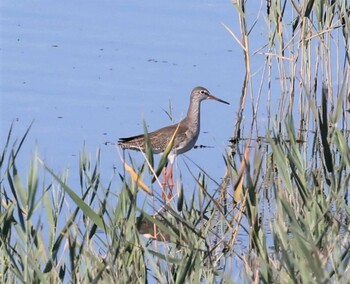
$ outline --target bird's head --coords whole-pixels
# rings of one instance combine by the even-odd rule
[[[191,99],[194,100],[202,101],[208,99],[212,99],[218,101],[222,103],[229,104],[229,103],[216,97],[212,95],[211,94],[206,88],[198,86],[199,87],[196,87],[192,90]]]

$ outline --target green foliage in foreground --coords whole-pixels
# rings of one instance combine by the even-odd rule
[[[125,183],[116,197],[112,191],[112,183],[105,188],[100,181],[100,153],[97,154],[97,161],[94,165],[84,149],[80,159],[80,193],[78,194],[66,183],[66,174],[59,176],[52,172],[37,155],[32,159],[26,178],[18,172],[16,162],[23,142],[10,148],[10,134],[1,156],[1,204],[0,211],[1,225],[0,229],[1,243],[0,279],[2,283],[16,281],[31,283],[52,281],[56,283],[69,281],[85,283],[104,282],[110,283],[143,282],[154,279],[162,283],[169,282],[183,283],[183,281],[199,282],[205,279],[211,282],[218,278],[225,278],[222,265],[218,263],[222,257],[218,250],[221,244],[212,244],[207,237],[217,230],[212,225],[218,226],[216,218],[217,211],[213,209],[213,201],[208,198],[207,194],[202,194],[200,203],[186,205],[181,213],[166,204],[158,215],[162,220],[152,217],[137,206],[138,191],[135,183]],[[158,242],[149,243],[148,239],[138,234],[145,220],[154,223],[161,232]],[[199,180],[197,186],[204,186]]]
[[[29,163],[27,172],[20,172],[18,164],[22,164],[21,149],[28,132],[18,141],[12,142],[11,131],[2,146],[0,160],[0,283],[52,283],[144,283],[148,282],[171,283],[255,282],[270,283],[347,283],[350,278],[349,253],[350,246],[349,209],[350,151],[348,141],[350,130],[348,119],[350,85],[349,74],[349,9],[347,1],[266,1],[266,30],[268,42],[257,51],[250,51],[249,39],[260,25],[261,19],[248,20],[246,1],[233,1],[237,9],[242,40],[226,27],[242,48],[246,69],[230,152],[225,155],[226,173],[219,185],[202,170],[192,166],[187,168],[193,175],[194,190],[192,196],[185,196],[182,181],[177,182],[178,196],[165,205],[159,195],[149,196],[139,190],[138,183],[123,176],[106,184],[102,182],[100,165],[103,161],[98,150],[95,162],[83,148],[80,156],[79,179],[80,188],[74,188],[68,183],[68,170],[57,173],[36,154]],[[262,140],[258,122],[259,103],[264,94],[268,97],[267,112],[268,120]],[[249,95],[252,103],[253,118],[247,139],[242,139],[244,114]],[[150,162],[139,168],[133,165],[134,172],[144,181],[151,180],[154,169],[149,169]],[[259,54],[264,54],[265,60],[260,79],[257,72],[253,74],[251,64]],[[262,84],[257,93],[252,89],[257,77]],[[142,235],[147,233],[155,235],[152,241]],[[155,193],[160,191],[156,182],[153,186]],[[271,87],[280,86],[278,93]]]
[[[196,179],[196,189],[191,198],[185,197],[181,205],[178,198],[159,208],[154,208],[157,212],[153,217],[143,210],[157,203],[157,195],[150,197],[137,190],[137,183],[125,180],[120,191],[115,195],[111,189],[115,187],[110,183],[106,188],[100,181],[100,155],[98,151],[95,165],[84,149],[80,157],[80,190],[73,190],[66,182],[67,174],[57,175],[36,155],[31,161],[26,176],[18,171],[17,162],[24,139],[17,145],[10,146],[10,136],[1,154],[0,205],[0,279],[2,283],[17,281],[28,283],[46,282],[113,283],[142,283],[155,280],[162,283],[202,282],[206,283],[219,282],[233,283],[238,279],[249,282],[257,280],[266,283],[313,283],[346,282],[349,277],[350,237],[348,224],[350,212],[347,200],[349,177],[350,150],[339,130],[334,127],[328,140],[331,157],[322,157],[323,162],[317,170],[309,171],[300,146],[295,136],[292,119],[286,118],[286,137],[273,132],[267,140],[272,150],[266,154],[268,161],[263,169],[261,150],[257,149],[245,169],[245,185],[241,200],[235,204],[225,179],[214,194],[208,192],[208,178],[202,174]],[[228,154],[226,159],[229,176],[235,179],[238,173]],[[152,242],[141,235],[152,230],[155,225],[158,234]],[[271,199],[266,199],[261,189],[261,173],[268,175],[264,190]],[[274,204],[269,216],[262,209],[268,201]],[[150,203],[143,208],[139,208],[137,204],[138,197]],[[148,173],[145,166],[139,172],[140,177]],[[332,165],[333,173],[328,172],[327,159]]]

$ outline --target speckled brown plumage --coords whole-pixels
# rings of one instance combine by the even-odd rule
[[[163,153],[177,129],[173,147],[168,156],[168,161],[170,162],[169,183],[169,187],[173,188],[172,173],[172,167],[175,157],[192,149],[196,142],[200,131],[200,102],[206,99],[213,99],[226,104],[230,104],[227,102],[212,96],[208,90],[202,87],[197,87],[192,90],[189,108],[188,109],[187,116],[177,124],[167,126],[152,132],[148,133],[149,140],[154,154],[158,154]],[[144,133],[140,135],[119,139],[118,144],[121,148],[141,151],[145,151],[145,138]],[[164,188],[166,183],[163,183]]]
[[[160,129],[156,131],[148,133],[148,136],[153,153],[158,154],[164,152],[179,124],[175,124]],[[124,138],[119,138],[118,145],[125,149],[131,149],[141,151],[145,151],[145,134]],[[193,133],[189,130],[187,126],[186,119],[181,121],[174,140],[173,149],[178,149],[183,142],[187,141],[193,137]]]

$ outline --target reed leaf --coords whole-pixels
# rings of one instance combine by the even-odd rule
[[[144,135],[145,145],[145,149],[146,157],[149,163],[149,165],[151,168],[152,170],[154,167],[154,163],[153,152],[151,143],[148,132],[147,126],[145,121],[143,121]]]
[[[172,151],[175,139],[180,125],[179,123],[173,134],[163,154],[162,155],[156,171],[156,175],[152,180],[152,184],[156,179],[156,177],[160,177],[159,176],[166,165],[167,165],[168,161],[168,156],[171,151]]]
[[[132,167],[127,164],[128,163],[124,162],[124,166],[125,168],[129,173],[133,181],[143,190],[150,195],[153,195],[153,193],[145,183],[144,184],[142,180],[140,180],[140,175],[135,172]]]
[[[100,229],[105,230],[106,230],[107,226],[104,222],[102,218],[98,215],[80,198],[71,188],[67,186],[67,184],[62,181],[52,170],[48,168],[44,162],[40,160],[40,162],[43,166],[54,178],[68,194],[79,208],[81,209],[83,213],[91,219]]]

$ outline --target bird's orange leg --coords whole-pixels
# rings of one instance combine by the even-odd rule
[[[166,193],[167,177],[167,166],[165,166],[163,170],[163,174],[162,187],[162,197],[165,201],[166,197]]]
[[[169,177],[169,186],[170,192],[169,190],[168,198],[171,199],[173,197],[172,192],[174,187],[173,174],[173,163],[170,164]]]

